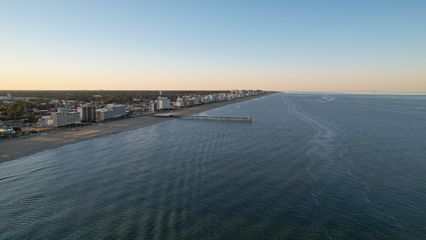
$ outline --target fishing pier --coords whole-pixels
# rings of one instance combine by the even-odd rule
[[[197,120],[205,120],[224,121],[229,121],[246,122],[251,122],[252,120],[252,118],[251,117],[233,116],[185,116],[187,117],[182,117],[182,119]]]
[[[203,116],[199,115],[185,116],[167,113],[159,113],[161,114],[157,114],[153,115],[156,117],[163,118],[178,118],[188,120],[203,120],[222,121],[228,121],[241,122],[245,122],[249,123],[253,121],[251,117],[239,116]]]

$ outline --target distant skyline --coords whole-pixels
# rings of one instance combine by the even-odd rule
[[[171,89],[175,90],[258,89],[285,91],[333,92],[426,92],[426,1],[379,0],[375,1],[284,1],[194,1],[46,1],[15,1],[0,1],[0,90],[96,90]]]

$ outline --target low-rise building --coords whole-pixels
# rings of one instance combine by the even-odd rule
[[[111,113],[113,118],[122,117],[124,115],[125,111],[125,105],[121,104],[117,104],[113,103],[112,104],[108,104],[106,107]]]
[[[36,124],[37,127],[49,127],[53,126],[53,121],[51,116],[50,115],[48,116],[43,116],[40,118],[38,120]]]
[[[196,105],[200,105],[202,102],[201,103],[201,98],[199,96],[195,96],[193,97],[192,98],[195,106]]]
[[[158,106],[156,101],[152,100],[151,100],[149,104],[149,112],[156,112],[158,110]]]
[[[180,108],[186,107],[185,100],[185,99],[181,97],[177,97],[176,101],[175,102],[175,107]]]
[[[113,118],[113,112],[106,108],[101,108],[103,109],[97,109],[96,112],[96,121],[100,122]]]
[[[70,112],[63,111],[59,112],[52,112],[51,115],[52,125],[56,127],[67,126],[67,125],[76,124],[80,122],[80,114],[77,112]]]
[[[169,99],[166,97],[158,97],[157,102],[158,111],[159,110],[163,110],[172,109],[171,102],[170,104],[170,99]]]

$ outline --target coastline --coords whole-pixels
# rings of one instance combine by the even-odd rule
[[[40,152],[55,149],[65,145],[76,143],[95,138],[113,135],[118,133],[130,131],[175,119],[173,118],[160,118],[148,115],[141,116],[101,123],[75,128],[75,130],[71,129],[63,129],[44,135],[40,134],[28,137],[23,137],[12,139],[0,140],[0,163],[31,155]],[[213,109],[269,95],[272,93],[267,94],[247,97],[222,102],[218,102],[185,108],[173,111],[174,115],[187,116],[203,112]]]

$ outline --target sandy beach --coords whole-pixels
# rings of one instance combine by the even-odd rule
[[[11,160],[39,152],[57,148],[65,145],[79,142],[98,137],[106,136],[118,133],[132,130],[148,126],[173,119],[174,118],[160,118],[149,115],[142,116],[101,123],[93,124],[88,126],[78,127],[74,129],[63,129],[49,133],[45,135],[39,134],[27,137],[22,137],[11,139],[6,139],[0,140],[0,162]],[[261,95],[259,96],[255,96],[236,99],[230,101],[218,102],[181,109],[173,111],[173,114],[183,116],[187,116],[227,105],[249,100],[255,98],[260,97],[265,95]]]

